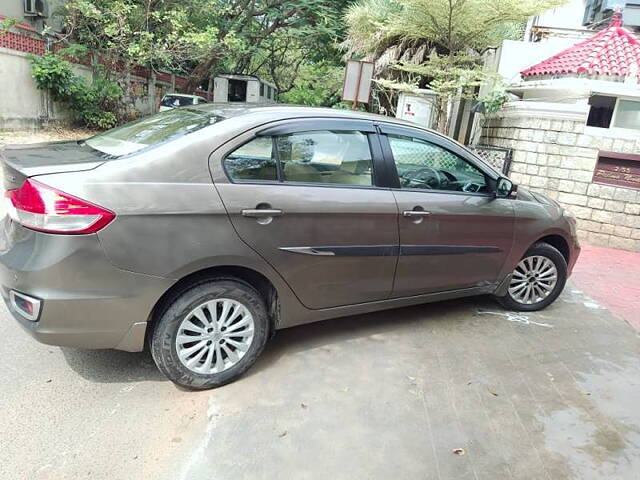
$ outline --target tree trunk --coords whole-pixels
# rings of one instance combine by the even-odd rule
[[[446,135],[448,127],[449,119],[449,99],[445,96],[439,94],[437,101],[437,131]]]
[[[218,60],[217,54],[214,53],[205,61],[199,64],[191,73],[185,85],[181,89],[181,93],[189,94],[193,93],[205,78],[210,75],[211,71],[216,64]]]

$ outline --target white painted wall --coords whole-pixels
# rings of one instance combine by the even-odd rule
[[[63,108],[51,101],[46,93],[38,89],[31,75],[31,63],[24,53],[8,49],[0,48],[0,128],[12,129],[17,128],[38,128],[44,120],[57,121],[69,120],[70,116]],[[90,68],[79,66],[74,66],[75,73],[81,75],[90,80],[92,75]]]
[[[528,38],[528,34],[532,26],[536,26],[556,28],[560,28],[579,29],[583,28],[582,23],[585,11],[586,0],[570,0],[569,2],[559,7],[544,12],[537,16],[531,18],[528,23],[527,28],[527,34],[526,38]]]
[[[256,80],[248,80],[247,83],[247,97],[246,99],[248,103],[256,103],[260,102],[260,82]]]
[[[521,79],[520,74],[521,71],[542,61],[577,43],[576,39],[562,38],[554,38],[544,42],[527,42],[521,41],[505,40],[496,53],[497,62],[492,61],[492,66],[495,70],[495,64],[498,63],[497,70],[506,84],[518,83]]]

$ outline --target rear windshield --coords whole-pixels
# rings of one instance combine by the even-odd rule
[[[171,107],[178,107],[189,106],[195,104],[195,98],[175,95],[165,95],[162,100],[161,103],[162,106]]]
[[[92,148],[110,156],[118,157],[131,154],[152,146],[160,144],[189,134],[220,121],[224,119],[214,113],[192,109],[174,109],[150,116],[112,129],[86,140],[86,144]]]

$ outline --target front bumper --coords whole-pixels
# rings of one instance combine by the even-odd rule
[[[86,348],[114,348],[138,352],[143,349],[146,324],[155,303],[172,284],[172,280],[133,273],[116,268],[109,262],[96,235],[52,235],[29,230],[6,218],[0,222],[0,289],[8,309],[23,328],[40,342],[53,345]],[[28,320],[14,308],[10,299],[11,290],[40,299],[42,303],[37,321]]]

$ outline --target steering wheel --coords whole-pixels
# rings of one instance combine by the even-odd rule
[[[462,187],[462,191],[469,193],[478,193],[482,187],[482,186],[478,184],[471,181],[469,181]]]
[[[434,189],[440,188],[442,184],[447,182],[447,178],[442,175],[437,169],[430,167],[424,167],[408,172],[411,178],[407,178],[407,174],[403,175],[409,186],[417,186],[425,188]],[[425,173],[429,174],[425,178],[421,178]]]

